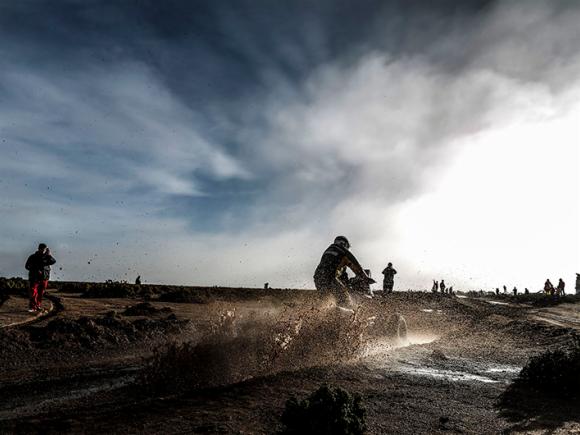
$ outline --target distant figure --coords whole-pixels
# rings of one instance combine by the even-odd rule
[[[314,274],[314,282],[317,290],[320,292],[333,294],[337,300],[338,305],[350,305],[351,303],[348,287],[339,279],[347,267],[355,273],[357,277],[366,281],[369,285],[375,282],[372,278],[368,277],[356,258],[349,250],[350,244],[347,238],[343,236],[337,236],[334,241],[324,252]]]
[[[529,289],[527,288],[525,288],[524,292],[527,296],[529,293]]]
[[[264,289],[266,290],[269,289],[269,284],[267,281],[264,285]]]
[[[544,292],[548,295],[553,295],[555,290],[552,283],[551,283],[549,279],[547,279],[544,286]]]
[[[448,290],[449,294],[452,295],[453,295],[453,286],[450,286]]]
[[[435,293],[437,293],[438,292],[439,284],[437,281],[433,280],[432,292]]]
[[[512,289],[514,296],[517,296],[518,291],[516,286],[514,286],[513,291]]]
[[[34,254],[30,255],[25,265],[26,270],[29,272],[29,296],[30,296],[28,312],[33,313],[42,311],[42,299],[46,290],[50,276],[50,266],[56,263],[56,260],[50,255],[50,251],[46,244],[42,243],[38,245],[38,249]]]
[[[580,294],[580,274],[576,273],[576,281],[575,286],[576,294]]]
[[[135,283],[135,285],[141,285],[141,277],[140,275],[136,278]]]
[[[496,288],[495,292],[497,296],[499,296],[500,292],[499,288]]]
[[[565,295],[565,282],[560,277],[558,284],[557,288],[556,288],[558,295],[562,295],[561,296]]]
[[[444,295],[446,287],[444,281],[445,280],[441,280],[441,281],[439,285],[440,290]]]
[[[383,283],[383,294],[392,293],[394,285],[394,275],[398,273],[397,272],[392,266],[392,262],[389,262],[387,266],[382,272],[384,276]]]
[[[506,294],[507,294],[507,288],[504,284],[503,289],[503,293]]]

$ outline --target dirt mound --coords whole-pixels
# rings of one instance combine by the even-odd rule
[[[564,346],[573,344],[580,334],[575,330],[571,328],[567,328],[538,322],[519,320],[514,320],[498,326],[498,330],[508,333],[514,336],[529,340],[531,342],[547,346]]]
[[[28,334],[21,330],[10,328],[3,329],[0,329],[0,358],[3,362],[9,360],[17,352],[26,350],[30,348],[30,344]]]
[[[143,302],[133,306],[129,307],[124,311],[121,314],[125,316],[153,316],[163,314],[169,314],[174,313],[172,309],[168,307],[158,308],[147,302]]]
[[[173,314],[161,319],[146,319],[126,320],[112,312],[100,317],[81,317],[77,319],[58,318],[51,321],[45,326],[28,328],[30,341],[39,347],[74,347],[91,348],[103,346],[131,343],[141,340],[160,337],[177,332],[189,322],[179,321]]]

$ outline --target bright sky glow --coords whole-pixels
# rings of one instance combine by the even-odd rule
[[[515,285],[520,289],[539,290],[547,277],[556,282],[561,276],[567,282],[569,290],[574,284],[572,272],[580,265],[579,251],[580,243],[580,184],[579,180],[580,104],[558,117],[511,125],[496,131],[482,133],[456,144],[458,152],[442,173],[434,177],[432,190],[419,198],[402,204],[396,218],[397,249],[407,264],[418,264],[424,275],[427,271],[436,279],[445,278],[452,286],[454,282],[460,286],[491,288],[500,287],[505,283],[510,291]]]

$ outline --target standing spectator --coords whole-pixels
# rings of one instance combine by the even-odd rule
[[[500,292],[499,288],[496,288],[495,291],[496,295],[499,296]]]
[[[444,295],[446,288],[444,281],[445,280],[441,280],[440,284],[439,285],[440,290]]]
[[[544,290],[547,295],[553,295],[555,290],[553,284],[549,281],[551,280],[547,279],[544,286]]]
[[[383,283],[383,294],[389,293],[393,293],[394,281],[394,276],[397,272],[392,266],[392,262],[389,262],[387,266],[382,272],[384,276]]]
[[[513,291],[514,296],[517,296],[518,291],[516,286],[514,286]]]
[[[437,293],[438,292],[439,284],[437,281],[433,280],[432,292],[435,293]]]
[[[50,255],[50,251],[46,244],[42,243],[38,245],[38,249],[34,254],[30,255],[25,265],[26,270],[28,270],[29,274],[30,291],[29,292],[30,299],[28,312],[32,313],[42,311],[41,305],[43,296],[48,284],[50,276],[50,266],[56,263],[56,260]]]
[[[506,294],[507,294],[507,288],[504,284],[503,289],[503,293]]]
[[[558,295],[564,296],[565,294],[565,282],[560,278],[558,283],[557,290],[556,288]]]
[[[529,293],[529,289],[527,288],[525,288],[524,292],[527,296]]]
[[[141,277],[140,275],[138,276],[137,277],[135,281],[135,285],[141,285]]]

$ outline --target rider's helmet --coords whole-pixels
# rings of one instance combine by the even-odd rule
[[[337,236],[334,240],[334,244],[336,244],[346,249],[348,249],[350,248],[350,244],[348,240],[345,236]]]

